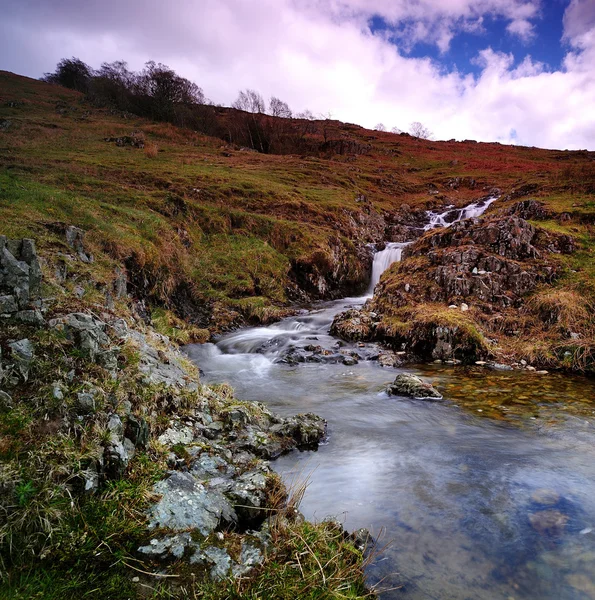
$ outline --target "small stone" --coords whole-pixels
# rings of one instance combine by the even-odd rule
[[[18,312],[14,315],[14,319],[19,322],[31,325],[38,326],[44,325],[45,321],[40,311],[36,309],[34,310],[23,310]]]
[[[54,382],[52,385],[52,397],[57,400],[62,400],[64,397],[64,395],[61,384],[58,382]]]
[[[523,366],[527,366],[527,361],[523,359],[521,359],[520,364]]]
[[[13,405],[12,402],[12,397],[6,392],[2,390],[0,390],[0,409],[2,410],[6,410],[11,409]]]
[[[549,372],[546,370],[539,370],[541,371],[536,371],[536,374],[541,375],[547,375]]]
[[[486,361],[484,361],[478,360],[480,361],[475,361],[475,365],[480,366],[484,366],[488,364]]]
[[[451,305],[449,305],[448,308],[451,309],[458,309],[458,306],[453,304]]]
[[[560,497],[558,493],[554,490],[546,489],[539,489],[535,490],[531,496],[531,500],[539,504],[547,506],[551,506],[556,504],[560,501]]]
[[[532,366],[526,366],[526,370],[532,372],[536,371],[536,368]]]
[[[82,392],[77,394],[78,407],[83,414],[88,414],[94,412],[95,408],[95,400],[93,394],[86,392]]]
[[[462,303],[460,308],[462,312],[465,312],[469,310],[469,308],[468,304],[464,303]]]
[[[134,583],[138,583],[140,581],[139,577],[133,577],[131,581]]]
[[[472,273],[476,275],[478,274],[478,270],[477,267],[474,267],[472,271]]]

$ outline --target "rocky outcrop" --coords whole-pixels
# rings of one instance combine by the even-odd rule
[[[18,321],[35,325],[43,323],[43,317],[40,310],[42,304],[40,300],[42,276],[39,262],[33,240],[27,239],[12,240],[0,235],[0,318],[11,318]]]
[[[451,304],[471,299],[487,308],[494,305],[501,307],[518,305],[524,295],[541,283],[551,283],[558,273],[558,266],[547,258],[551,253],[569,253],[574,251],[574,242],[569,236],[550,233],[536,228],[525,220],[514,216],[468,219],[424,237],[403,250],[403,261],[396,268],[392,278],[386,278],[379,284],[378,297],[386,296],[394,306],[403,306],[420,302],[440,302]]]

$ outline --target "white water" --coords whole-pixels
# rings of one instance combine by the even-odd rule
[[[493,202],[497,200],[499,196],[493,196],[469,205],[461,209],[450,206],[442,213],[438,213],[431,211],[427,211],[429,222],[424,228],[425,231],[440,227],[448,227],[454,223],[469,218],[475,218],[481,216]]]
[[[372,296],[376,285],[379,281],[382,274],[395,262],[399,262],[401,259],[403,248],[409,244],[409,242],[403,243],[387,243],[385,249],[376,253],[374,257],[371,280],[368,290],[368,295]]]

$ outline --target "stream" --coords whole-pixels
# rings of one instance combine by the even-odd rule
[[[375,359],[379,349],[373,344],[348,344],[328,335],[334,315],[350,307],[360,306],[370,297],[382,271],[399,258],[404,244],[389,244],[375,255],[371,287],[367,296],[324,303],[268,327],[247,328],[225,335],[215,344],[189,345],[184,350],[201,368],[203,382],[229,382],[241,399],[261,401],[282,415],[313,411],[328,420],[328,440],[315,452],[292,452],[271,463],[287,483],[308,480],[308,487],[300,509],[308,519],[338,518],[348,530],[367,527],[378,540],[377,551],[367,571],[369,584],[378,586],[380,599],[510,599],[595,600],[595,402],[593,381],[588,378],[432,364],[383,369]],[[446,400],[438,403],[389,396],[383,391],[399,372],[412,372],[439,387]],[[496,197],[463,208],[428,214],[428,228],[444,226],[468,216],[479,216]],[[304,350],[314,344],[328,350],[329,360],[291,364],[284,359],[288,352]],[[355,364],[345,364],[340,358],[357,352],[362,358]]]

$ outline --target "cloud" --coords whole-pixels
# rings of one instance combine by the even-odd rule
[[[405,129],[414,121],[421,121],[440,139],[473,139],[549,147],[580,148],[595,147],[595,74],[588,53],[594,46],[585,46],[588,32],[576,27],[573,10],[584,10],[583,1],[572,0],[564,23],[569,41],[584,40],[571,47],[562,70],[551,72],[528,56],[519,63],[511,55],[484,48],[477,57],[480,73],[475,76],[445,69],[440,62],[408,56],[402,49],[403,39],[392,40],[390,32],[373,33],[368,26],[372,13],[410,29],[409,38],[433,39],[445,52],[456,30],[454,23],[480,32],[487,18],[504,18],[515,35],[530,35],[532,22],[539,17],[540,2],[524,0],[391,0],[180,0],[173,6],[157,0],[101,1],[55,0],[49,8],[47,0],[5,0],[4,18],[0,24],[0,56],[4,57],[1,67],[34,76],[53,69],[61,57],[77,56],[96,68],[102,62],[125,58],[137,70],[150,58],[170,65],[183,75],[197,82],[214,101],[229,105],[242,88],[258,89],[266,98],[275,95],[288,102],[296,112],[308,108],[318,115],[332,112],[333,117],[371,127],[380,122]]]

